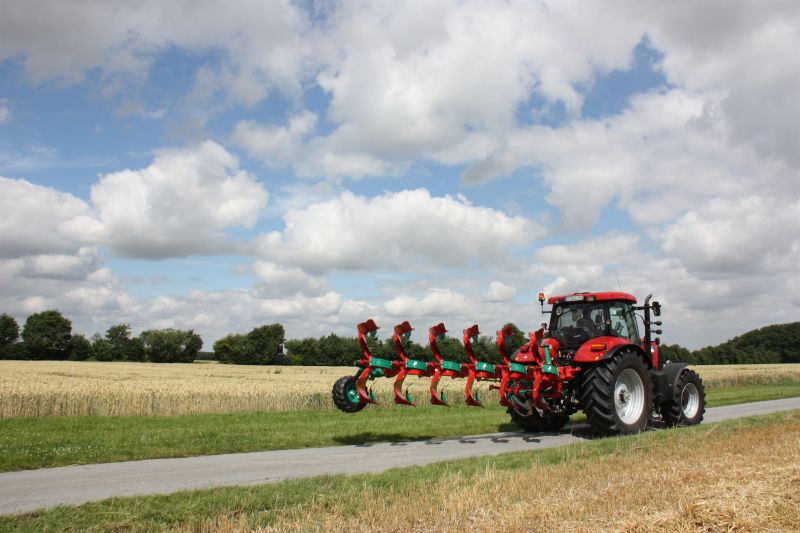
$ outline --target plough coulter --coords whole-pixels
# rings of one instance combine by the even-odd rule
[[[392,342],[397,356],[393,359],[374,357],[370,351],[368,339],[377,335],[378,325],[371,319],[357,325],[361,358],[356,361],[357,371],[352,375],[340,378],[333,387],[333,403],[345,413],[354,413],[378,401],[368,384],[377,378],[394,379],[393,394],[395,404],[415,406],[415,401],[403,387],[407,376],[430,377],[429,400],[433,405],[449,407],[448,399],[439,386],[443,378],[464,378],[465,404],[482,409],[483,402],[473,387],[476,381],[491,382],[490,388],[498,391],[500,405],[505,406],[513,422],[526,431],[559,430],[566,424],[573,413],[583,410],[592,429],[599,434],[626,434],[644,430],[652,419],[659,417],[668,425],[692,425],[701,422],[705,409],[705,393],[701,378],[685,364],[664,361],[659,350],[660,340],[651,336],[662,332],[651,327],[662,325],[651,316],[660,316],[660,305],[648,296],[642,306],[636,306],[635,296],[620,292],[599,292],[552,296],[547,301],[553,308],[544,311],[544,293],[539,295],[543,313],[550,314],[550,322],[529,335],[529,342],[513,351],[507,346],[514,329],[509,325],[496,332],[496,341],[502,362],[498,364],[478,360],[472,350],[480,332],[477,323],[463,330],[463,346],[466,362],[444,359],[438,347],[447,332],[444,323],[429,327],[428,338],[433,361],[410,358],[405,347],[413,329],[407,320],[393,327]],[[637,316],[641,318],[644,333],[640,337]]]

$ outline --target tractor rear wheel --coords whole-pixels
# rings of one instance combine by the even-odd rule
[[[554,431],[562,429],[566,425],[569,420],[569,416],[560,414],[540,414],[535,408],[531,415],[525,415],[517,411],[510,406],[507,410],[513,422],[521,429],[527,432]]]
[[[652,406],[652,386],[647,367],[638,354],[631,350],[626,350],[619,353],[606,362],[589,367],[585,372],[580,396],[582,405],[588,422],[595,433],[605,435],[632,434],[646,429]]]
[[[686,426],[699,424],[703,420],[705,409],[705,392],[702,380],[698,374],[692,370],[685,370],[678,378],[675,385],[673,397],[668,401],[660,405],[660,409],[663,421],[669,426]]]
[[[363,409],[366,405],[360,401],[356,388],[356,378],[353,376],[344,376],[335,382],[332,392],[332,399],[337,408],[346,413],[354,413]]]

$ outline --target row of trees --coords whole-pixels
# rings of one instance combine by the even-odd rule
[[[230,334],[216,341],[213,346],[214,354],[219,362],[229,364],[274,365],[292,364],[284,353],[285,331],[281,324],[276,323],[255,328],[246,334]]]
[[[103,335],[95,334],[91,339],[79,334],[72,334],[71,322],[55,309],[30,315],[21,329],[14,318],[6,314],[0,315],[0,359],[31,359],[175,362],[190,362],[197,358],[203,344],[202,338],[191,330],[163,329],[145,331],[134,337],[128,324],[114,324]],[[332,334],[322,337],[286,341],[283,325],[276,323],[255,328],[246,334],[230,334],[213,343],[214,357],[222,363],[272,365],[284,364],[311,365],[349,365],[361,356],[357,338]],[[700,364],[800,363],[800,322],[758,328],[721,344],[691,351],[679,345],[662,344],[661,349],[668,360]],[[472,346],[478,360],[500,363],[501,358],[493,336],[480,336]],[[446,337],[437,343],[444,358],[466,363],[466,356],[460,339]],[[395,358],[395,349],[390,339],[369,339],[369,349],[374,356],[389,359]],[[406,352],[414,359],[433,360],[430,347],[408,340],[405,344]],[[507,342],[512,350],[527,342],[527,336],[511,323],[514,333]]]
[[[288,360],[290,364],[327,366],[350,365],[361,356],[357,339],[353,337],[344,337],[332,333],[324,337],[285,341],[288,352]],[[474,354],[480,360],[499,364],[502,360],[494,338],[490,336],[481,336],[472,345]],[[461,362],[468,362],[461,340],[446,335],[437,345],[442,356],[446,359]],[[374,356],[387,359],[394,359],[396,353],[392,339],[368,339],[368,347]],[[433,357],[430,347],[421,345],[410,339],[403,344],[410,358],[432,361]],[[510,349],[514,350],[527,341],[527,336],[513,324],[514,334],[506,341]]]
[[[715,346],[710,346],[691,351],[679,345],[662,345],[661,349],[668,359],[696,364],[750,364],[773,363],[800,363],[800,322],[773,325],[753,330]]]
[[[144,331],[138,336],[132,336],[130,324],[117,324],[110,327],[104,336],[96,333],[90,340],[80,334],[73,334],[71,322],[56,310],[48,310],[28,316],[21,331],[15,319],[7,314],[0,315],[0,359],[80,360],[117,361],[184,362],[192,362],[202,347],[203,342],[200,336],[191,330],[161,329]]]

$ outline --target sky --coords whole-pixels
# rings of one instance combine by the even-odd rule
[[[443,320],[454,335],[475,322],[489,335],[509,320],[530,331],[543,320],[536,295],[623,289],[641,300],[650,293],[663,304],[663,341],[698,349],[767,324],[797,321],[800,316],[800,9],[795,1],[620,2],[395,0],[370,2],[147,0],[134,2],[11,0],[0,3],[0,310],[23,322],[31,313],[56,308],[73,321],[73,331],[91,335],[123,322],[138,332],[151,328],[195,329],[209,350],[216,338],[278,321],[290,338],[355,333],[355,324],[374,317],[385,337],[395,323],[410,320],[420,340],[428,327]]]

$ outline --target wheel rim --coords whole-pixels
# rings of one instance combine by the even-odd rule
[[[347,387],[346,391],[346,395],[349,402],[355,404],[359,404],[360,402],[359,396],[354,382]]]
[[[694,383],[689,383],[684,386],[681,395],[681,402],[683,415],[689,419],[695,417],[699,409],[700,401],[700,396],[697,388]]]
[[[640,375],[634,370],[629,368],[622,371],[616,380],[614,392],[614,400],[616,412],[619,419],[626,424],[632,424],[639,420],[644,408],[644,385]]]

